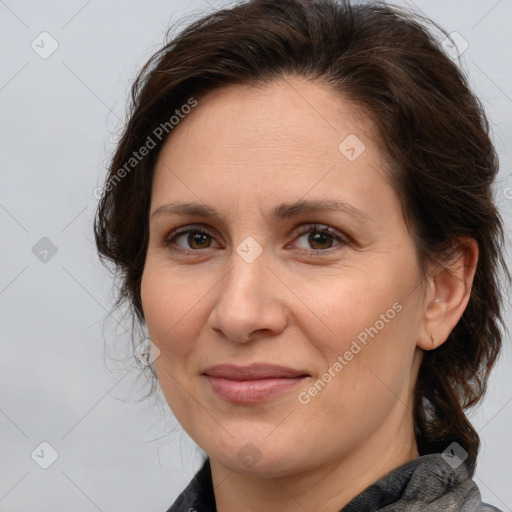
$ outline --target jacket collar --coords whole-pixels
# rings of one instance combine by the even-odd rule
[[[463,463],[454,468],[446,462],[441,454],[431,454],[421,456],[406,463],[388,473],[351,500],[340,512],[397,512],[406,510],[410,512],[500,512],[497,508],[482,504],[478,488],[469,475],[467,466]],[[216,512],[216,507],[209,460],[207,459],[186,488],[167,512],[186,512],[193,510],[204,512]]]

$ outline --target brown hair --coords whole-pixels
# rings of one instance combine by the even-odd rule
[[[374,122],[389,165],[389,179],[402,201],[404,217],[415,241],[422,273],[429,263],[443,264],[457,240],[465,236],[476,239],[479,249],[479,259],[468,307],[446,342],[435,350],[424,353],[415,389],[414,422],[420,455],[441,452],[454,440],[468,452],[467,468],[474,473],[480,440],[463,411],[483,398],[489,374],[501,350],[502,298],[499,285],[500,267],[510,279],[502,253],[503,231],[501,220],[492,199],[491,185],[498,171],[497,155],[488,135],[488,122],[479,100],[473,95],[461,70],[445,53],[427,23],[448,37],[447,33],[425,18],[379,1],[351,6],[348,2],[331,0],[255,0],[207,15],[186,27],[147,62],[133,85],[129,119],[114,154],[95,220],[95,240],[101,258],[114,264],[120,284],[117,306],[127,301],[140,325],[144,325],[140,288],[148,241],[148,220],[153,169],[165,136],[156,137],[154,133],[172,133],[169,118],[191,100],[225,84],[257,84],[294,74],[327,85],[361,106]],[[135,151],[149,144],[149,136],[154,146],[141,160],[126,166]]]

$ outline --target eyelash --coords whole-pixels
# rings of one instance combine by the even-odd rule
[[[321,256],[325,254],[330,254],[339,246],[345,246],[349,244],[349,238],[343,235],[333,228],[329,226],[315,223],[301,226],[295,238],[298,238],[305,234],[315,232],[331,235],[335,241],[340,242],[336,246],[323,250],[318,250],[312,249],[310,250],[299,248],[299,253],[314,256]],[[209,232],[200,227],[189,226],[185,226],[173,230],[164,238],[163,245],[178,253],[196,255],[204,250],[200,249],[185,249],[176,245],[175,242],[180,236],[191,233],[197,233],[204,234],[210,237],[215,238]],[[205,249],[211,249],[209,247]]]

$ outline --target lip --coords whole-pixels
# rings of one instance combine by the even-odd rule
[[[247,366],[239,366],[228,364],[216,365],[205,370],[203,374],[209,382],[214,392],[221,398],[229,402],[242,404],[266,402],[292,389],[310,375],[305,372],[282,366],[262,363],[255,363]]]

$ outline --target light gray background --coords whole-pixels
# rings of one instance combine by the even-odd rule
[[[0,216],[3,249],[0,253],[0,298],[2,349],[0,368],[0,512],[72,510],[78,512],[145,512],[166,510],[195,472],[200,462],[200,453],[177,425],[166,408],[151,401],[134,401],[145,391],[135,371],[129,369],[128,338],[112,319],[104,321],[112,304],[111,279],[96,258],[91,227],[97,201],[92,192],[102,181],[109,155],[122,126],[128,90],[138,69],[159,46],[169,23],[192,11],[204,12],[227,3],[202,0],[193,1],[61,0],[51,2],[0,0],[1,65],[0,69],[1,141]],[[450,31],[457,31],[469,44],[461,60],[488,113],[501,162],[501,178],[496,187],[496,198],[506,223],[512,225],[512,178],[510,172],[512,137],[512,1],[416,0],[415,5]],[[493,376],[485,402],[471,415],[483,441],[475,478],[485,501],[512,512],[512,376],[512,353],[508,336],[503,356]],[[43,30],[49,32],[60,46],[51,56],[44,60],[30,46]],[[57,460],[45,471],[30,455],[45,440],[59,453]],[[31,250],[42,237],[49,237],[58,253],[42,263]],[[51,453],[45,448],[36,450],[34,458],[41,461]],[[104,340],[109,350],[104,355]]]

